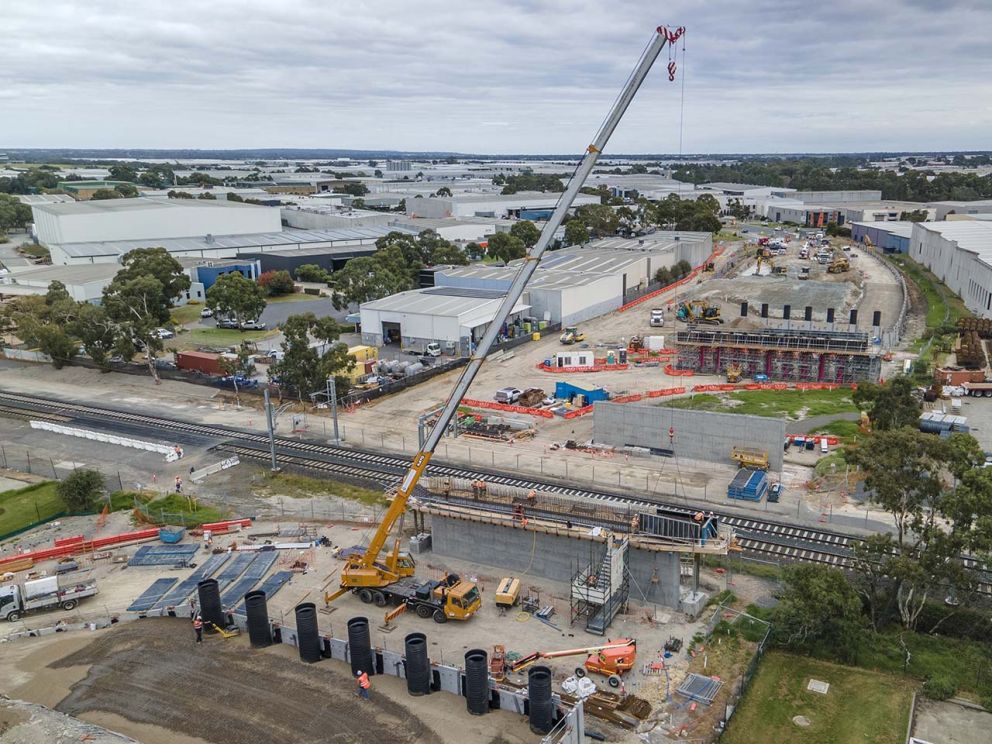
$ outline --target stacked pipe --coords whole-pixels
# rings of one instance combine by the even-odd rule
[[[199,582],[197,587],[200,615],[206,629],[212,632],[215,628],[223,628],[226,624],[224,617],[217,579],[206,579]]]
[[[959,318],[957,322],[958,329],[964,331],[974,331],[983,339],[987,339],[992,338],[992,319],[970,317],[972,318]]]
[[[417,696],[425,695],[430,693],[431,678],[431,669],[427,651],[426,634],[416,632],[405,636],[405,669],[408,691],[410,695]]]
[[[486,650],[474,649],[465,653],[465,692],[468,712],[473,715],[483,715],[489,712],[489,700],[490,696],[489,683],[489,673]]]
[[[973,330],[965,330],[960,332],[960,343],[956,355],[957,363],[965,368],[974,369],[983,367],[985,360],[982,343],[977,332]]]
[[[315,663],[321,659],[321,651],[316,616],[316,608],[314,603],[303,603],[295,607],[295,613],[298,648],[301,660],[308,663]]]
[[[546,666],[535,666],[528,670],[529,726],[533,733],[541,735],[549,734],[554,724],[554,705],[552,699],[552,674],[550,668]]]
[[[247,618],[247,624],[250,643],[253,648],[262,648],[270,646],[272,642],[271,631],[268,618],[266,592],[258,590],[249,592],[244,596]]]
[[[352,674],[355,675],[360,672],[365,672],[371,676],[375,673],[375,666],[372,661],[372,656],[369,623],[366,617],[359,616],[350,619],[347,624],[348,634],[348,641]]]

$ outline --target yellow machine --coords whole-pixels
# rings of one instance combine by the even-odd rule
[[[560,344],[569,345],[586,340],[584,335],[575,325],[570,327],[566,327],[565,331],[560,336]]]
[[[552,659],[578,655],[587,655],[584,665],[575,668],[575,676],[584,677],[589,672],[601,674],[608,677],[608,684],[617,689],[621,684],[621,677],[624,673],[633,669],[636,661],[636,640],[631,638],[609,640],[605,645],[546,652],[535,652],[504,665],[509,672],[517,672],[543,659]]]
[[[732,363],[727,365],[726,370],[727,383],[735,383],[740,381],[743,375],[743,369],[740,364]]]
[[[501,579],[496,591],[495,600],[495,604],[499,607],[509,608],[514,606],[518,603],[520,591],[520,583],[519,579],[511,577],[506,577]]]
[[[719,307],[711,306],[706,300],[692,300],[678,304],[676,311],[676,318],[687,323],[723,324]]]
[[[842,254],[834,257],[827,269],[827,273],[843,273],[849,270],[850,266],[848,258]]]
[[[732,459],[738,462],[739,466],[749,468],[767,470],[769,466],[769,459],[767,451],[750,448],[740,447],[733,447],[731,454]]]

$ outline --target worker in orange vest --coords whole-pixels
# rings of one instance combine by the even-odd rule
[[[201,615],[196,615],[192,623],[195,632],[196,638],[196,643],[201,645],[202,641],[203,623]]]
[[[358,695],[365,700],[370,700],[369,694],[370,682],[368,675],[363,671],[356,672],[358,684]]]

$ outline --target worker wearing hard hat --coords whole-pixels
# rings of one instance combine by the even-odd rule
[[[356,672],[356,676],[358,684],[358,696],[368,701],[369,699],[370,680],[366,672],[360,670]]]

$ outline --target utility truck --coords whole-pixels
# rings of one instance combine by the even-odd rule
[[[60,577],[56,575],[27,581],[0,586],[0,617],[14,623],[27,613],[58,608],[65,610],[73,610],[80,600],[98,594],[98,589],[94,581],[80,582],[61,586],[59,581]]]

